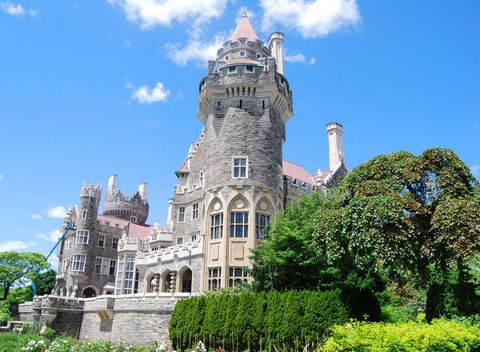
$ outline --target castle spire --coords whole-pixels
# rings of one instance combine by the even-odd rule
[[[237,41],[241,38],[245,38],[249,41],[254,41],[259,39],[249,20],[246,12],[244,12],[242,16],[242,18],[238,24],[231,38],[232,43],[233,42]]]

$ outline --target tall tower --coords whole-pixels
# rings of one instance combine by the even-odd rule
[[[332,122],[327,124],[327,128],[329,147],[329,166],[331,171],[337,170],[341,165],[345,163],[344,157],[343,140],[343,127],[340,123]]]
[[[216,60],[209,62],[207,75],[200,81],[199,117],[205,126],[201,136],[189,152],[187,160],[177,172],[179,180],[174,201],[174,228],[176,233],[191,233],[194,229],[196,210],[200,207],[202,215],[198,224],[200,235],[204,236],[204,249],[205,257],[203,270],[202,291],[232,286],[239,281],[247,280],[246,269],[250,264],[249,259],[250,251],[262,240],[265,227],[270,219],[282,206],[283,191],[282,148],[285,138],[285,124],[292,115],[292,93],[287,80],[283,75],[283,35],[279,33],[274,34],[269,48],[259,38],[245,14],[230,39],[218,50]]]

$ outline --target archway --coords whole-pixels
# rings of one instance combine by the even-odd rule
[[[175,273],[169,270],[167,270],[162,276],[163,280],[162,281],[162,292],[174,292],[175,290],[175,278],[174,280]]]
[[[97,291],[92,287],[87,287],[83,290],[82,297],[85,298],[89,298],[96,297],[97,295]]]
[[[192,272],[190,268],[186,268],[181,274],[180,279],[180,291],[186,293],[191,293],[192,291]]]

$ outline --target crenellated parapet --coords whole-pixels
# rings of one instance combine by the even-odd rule
[[[109,183],[107,193],[104,200],[103,215],[110,216],[123,219],[134,223],[143,224],[145,223],[148,217],[149,205],[147,199],[147,183],[140,183],[138,190],[128,197],[116,186],[117,175],[112,175],[109,179]]]

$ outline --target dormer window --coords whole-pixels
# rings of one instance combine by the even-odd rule
[[[242,53],[241,51],[239,55],[241,56],[239,57],[245,57],[246,56],[246,52],[242,51]]]
[[[226,62],[229,58],[229,56],[226,56],[225,58]]]
[[[133,223],[137,223],[137,216],[130,216],[130,222]]]

